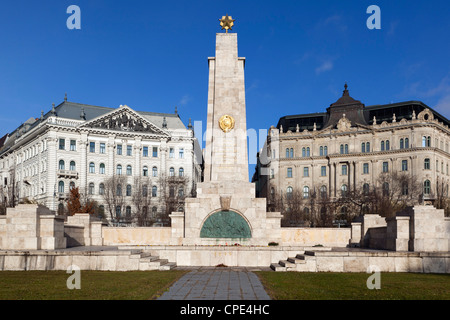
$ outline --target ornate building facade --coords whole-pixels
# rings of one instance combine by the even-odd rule
[[[155,217],[165,211],[166,202],[161,198],[175,195],[183,198],[195,191],[197,182],[201,181],[202,173],[202,159],[201,148],[194,136],[191,124],[186,128],[176,111],[172,114],[136,111],[126,105],[115,108],[108,108],[69,102],[66,97],[64,101],[46,114],[42,112],[40,119],[30,119],[6,137],[0,150],[0,173],[2,177],[3,201],[17,203],[25,199],[45,205],[51,209],[62,212],[69,197],[69,190],[74,187],[78,187],[81,193],[98,203],[100,208],[104,212],[108,211],[105,194],[111,177],[121,177],[120,184],[114,186],[116,194],[124,199],[113,208],[111,216],[130,216],[136,213],[136,198],[133,202],[133,196],[138,192],[150,198],[144,207],[138,210],[145,210]],[[171,190],[167,181],[176,178],[184,182],[175,190]]]
[[[294,115],[280,118],[276,127],[271,126],[263,149],[258,154],[258,161],[252,181],[256,183],[258,196],[268,198],[269,206],[275,194],[287,195],[294,194],[307,200],[314,192],[333,200],[350,191],[369,190],[380,183],[379,176],[384,173],[400,172],[413,177],[420,185],[420,189],[415,196],[421,200],[435,199],[438,195],[448,197],[448,192],[450,177],[449,167],[450,163],[450,121],[420,101],[412,101],[383,105],[367,106],[351,97],[346,84],[342,97],[322,113]],[[403,193],[408,193],[408,185],[404,185]],[[306,204],[304,209],[307,213],[309,209]],[[382,187],[389,188],[387,183]]]

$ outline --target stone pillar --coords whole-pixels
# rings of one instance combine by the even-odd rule
[[[350,247],[360,247],[361,245],[362,227],[362,223],[360,222],[352,222],[351,225],[351,238],[349,243]]]
[[[391,218],[386,219],[387,223],[387,230],[386,249],[396,251],[408,251],[409,237],[410,237],[409,232],[409,227],[410,217],[406,216],[396,216]]]
[[[171,230],[172,232],[170,242],[171,245],[181,245],[183,241],[185,234],[184,235],[185,230],[184,229],[185,217],[183,212],[172,212],[169,216],[171,220]]]
[[[81,157],[81,161],[80,165],[78,169],[80,176],[80,181],[79,186],[80,192],[86,192],[87,190],[87,165],[88,167],[87,160],[87,151],[88,137],[87,133],[81,133],[81,135],[80,150],[79,150]]]
[[[45,250],[52,250],[66,248],[66,239],[64,235],[64,217],[58,216],[53,215],[55,214],[50,214],[46,215],[40,215],[40,229],[41,245],[40,249]]]

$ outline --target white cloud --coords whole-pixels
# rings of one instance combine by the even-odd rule
[[[324,61],[320,66],[315,69],[316,74],[319,74],[324,72],[329,71],[333,69],[333,62],[330,60],[326,60],[328,61]]]
[[[181,106],[183,106],[187,104],[191,99],[189,95],[187,94],[183,96],[178,103]]]

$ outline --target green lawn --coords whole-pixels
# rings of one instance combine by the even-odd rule
[[[141,300],[150,299],[163,293],[169,286],[187,272],[175,270],[170,272],[155,271],[117,272],[95,271],[81,271],[81,289],[75,289],[69,290],[66,285],[67,279],[72,275],[62,271],[0,271],[0,300]]]
[[[363,273],[308,273],[286,272],[256,272],[272,299],[279,300],[354,300],[362,299],[367,300],[389,300],[393,299],[404,300],[412,299],[439,300],[450,300],[450,275],[446,274],[389,273],[380,273],[380,289],[368,289],[366,283],[371,274]]]

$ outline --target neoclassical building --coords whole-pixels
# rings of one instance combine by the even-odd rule
[[[186,184],[175,192],[182,196],[189,195],[196,187],[202,176],[202,159],[201,148],[194,136],[191,124],[186,128],[176,111],[172,114],[136,111],[127,106],[111,108],[81,104],[67,101],[67,95],[63,102],[46,113],[42,112],[40,118],[31,118],[11,133],[1,139],[2,145],[0,151],[0,171],[3,190],[3,201],[19,202],[28,199],[45,205],[53,210],[61,210],[68,200],[70,187],[78,187],[80,191],[96,201],[105,211],[105,183],[113,176],[123,177],[123,184],[117,192],[124,196],[124,202],[116,210],[118,215],[130,215],[135,209],[131,200],[134,192],[143,192],[135,189],[136,181],[141,178],[145,183],[141,184],[151,198],[149,212],[155,215],[163,211],[165,205],[160,196],[169,194],[167,177],[182,177]]]
[[[297,191],[307,199],[313,190],[332,198],[337,198],[343,192],[371,187],[377,184],[381,173],[396,171],[406,173],[417,178],[422,189],[417,196],[423,199],[435,198],[438,193],[443,193],[448,197],[450,155],[449,151],[450,133],[450,121],[420,101],[411,101],[382,105],[367,106],[351,97],[346,84],[342,97],[328,107],[326,112],[285,116],[279,119],[277,126],[270,128],[264,147],[258,154],[258,160],[253,180],[256,184],[258,196],[270,199],[273,194],[288,194]]]

